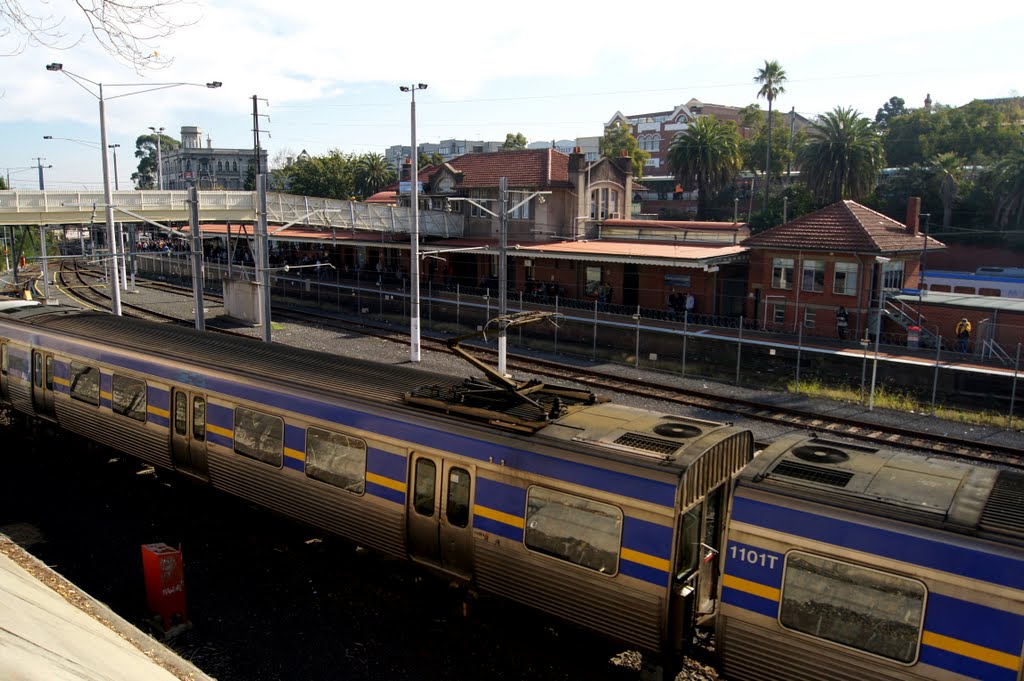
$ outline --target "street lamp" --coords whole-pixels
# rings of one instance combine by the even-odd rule
[[[153,126],[149,126],[149,129],[154,132],[157,139],[157,150],[158,154],[157,163],[157,178],[158,190],[163,190],[162,175],[162,165],[161,142],[161,138],[162,134],[165,129],[164,127],[157,128]]]
[[[884,292],[882,287],[883,281],[884,263],[890,262],[890,258],[882,256],[876,256],[875,261],[878,265],[878,296],[879,300],[876,321],[876,328],[875,333],[876,337],[871,382],[869,404],[869,411],[873,411],[878,360],[881,325],[881,321],[884,308]]]
[[[508,196],[511,193],[526,193],[522,191],[510,192],[507,187],[507,177],[503,176],[499,180],[499,192],[500,212],[496,213],[482,205],[475,200],[464,197],[451,197],[449,202],[466,201],[492,216],[500,219],[498,282],[498,373],[505,377],[507,364],[507,278],[508,218],[521,207],[529,203],[533,198],[538,197],[538,203],[544,203],[546,195],[552,194],[550,191],[538,191],[530,193],[523,199],[509,207],[510,200]]]
[[[35,170],[37,166],[30,166],[26,167],[11,167],[5,168],[6,176],[6,185],[8,190],[13,190],[11,183],[11,177],[12,172],[16,174],[16,173],[23,172],[30,170]]]
[[[112,282],[111,308],[114,315],[121,316],[120,283],[118,277],[117,249],[118,241],[114,226],[112,198],[107,150],[108,146],[105,113],[105,101],[102,84],[66,70],[61,63],[51,63],[45,66],[47,71],[62,73],[97,99],[99,103],[100,131],[100,148],[102,156],[106,230],[111,253]],[[203,86],[196,83],[177,82],[171,83],[136,84],[115,84],[108,87],[124,87],[137,88],[132,91],[110,97],[111,99],[187,85]],[[204,84],[208,88],[219,88],[223,84],[217,80]],[[85,83],[95,86],[99,92],[94,92]]]
[[[420,292],[419,269],[419,220],[418,197],[418,159],[416,137],[415,91],[426,89],[429,85],[422,83],[399,87],[401,91],[411,93],[411,107],[410,111],[411,125],[411,193],[412,223],[410,241],[411,252],[410,257],[410,274],[411,282],[410,305],[410,361],[419,362],[421,358],[420,337]]]

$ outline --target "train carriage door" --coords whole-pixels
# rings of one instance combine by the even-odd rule
[[[412,484],[408,500],[407,518],[410,556],[416,560],[430,564],[457,575],[468,577],[472,571],[472,537],[471,516],[473,488],[473,469],[469,466],[454,464],[439,457],[413,454],[410,478]]]
[[[699,614],[709,614],[716,611],[720,562],[719,552],[722,544],[723,520],[725,513],[725,486],[719,486],[707,495],[704,505],[703,534],[700,550],[701,561],[699,572],[697,605]]]
[[[0,401],[5,402],[9,400],[8,383],[9,359],[7,342],[3,341],[0,344]]]
[[[176,469],[204,479],[208,479],[208,471],[206,447],[206,401],[204,396],[177,389],[174,389],[172,395],[172,413],[171,436],[172,457]]]
[[[54,360],[52,354],[36,350],[32,351],[32,389],[33,405],[37,414],[54,415],[54,394],[53,390],[54,380]]]

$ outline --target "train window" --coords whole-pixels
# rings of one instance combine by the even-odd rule
[[[70,366],[71,377],[69,390],[70,396],[74,399],[94,405],[99,405],[100,373],[97,368],[72,362]]]
[[[177,391],[174,396],[175,403],[174,406],[174,424],[175,434],[179,436],[185,436],[187,432],[188,415],[187,408],[187,395]]]
[[[623,517],[621,510],[611,505],[540,487],[532,487],[528,493],[524,540],[528,548],[602,573],[613,574],[617,572]]]
[[[470,478],[468,471],[456,467],[449,470],[447,502],[446,500],[446,516],[449,522],[454,526],[462,528],[467,526],[469,522]]]
[[[42,365],[42,354],[36,351],[33,355],[33,373],[34,385],[38,388],[42,388],[43,384]]]
[[[308,428],[306,436],[306,448],[305,471],[308,477],[327,483],[356,494],[362,494],[365,488],[366,454],[366,444],[363,440],[349,437],[345,435],[315,428]]]
[[[282,466],[284,422],[281,418],[241,407],[237,407],[234,413],[234,451],[243,455],[278,467]]]
[[[680,519],[680,535],[676,560],[676,581],[685,581],[699,566],[701,543],[701,534],[703,502],[687,511]]]
[[[206,423],[206,406],[205,399],[200,397],[193,397],[193,415],[192,438],[196,441],[205,441]]]
[[[111,404],[112,411],[116,414],[123,415],[138,421],[145,422],[147,412],[146,385],[144,381],[113,374],[112,379]]]
[[[52,356],[47,356],[45,359],[45,388],[52,391],[54,382],[54,360]]]
[[[787,555],[781,596],[780,623],[787,628],[907,664],[916,661],[923,619],[926,590],[921,582],[907,578],[830,559],[795,551]]]
[[[415,511],[421,515],[432,516],[434,512],[435,502],[436,476],[436,465],[429,459],[421,458],[416,461],[415,480],[413,504]]]
[[[5,376],[8,374],[9,368],[8,347],[6,343],[2,343],[0,346],[0,374]]]

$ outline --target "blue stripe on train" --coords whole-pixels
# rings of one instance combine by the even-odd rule
[[[918,662],[961,674],[967,677],[987,681],[1018,681],[1018,671],[969,658],[947,651],[922,644]]]
[[[928,530],[918,530],[918,536],[782,507],[737,496],[733,508],[733,520],[814,540],[974,579],[1020,590],[1024,589],[1024,560],[1005,556],[985,550],[980,546],[966,546],[966,537],[958,543],[948,537],[928,536]]]
[[[940,594],[929,593],[925,625],[927,631],[1016,656],[1021,653],[1021,643],[1024,638],[1024,616]]]

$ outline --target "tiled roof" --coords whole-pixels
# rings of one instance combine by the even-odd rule
[[[569,156],[553,148],[468,154],[450,160],[447,164],[460,173],[461,177],[457,185],[459,189],[490,188],[497,187],[499,180],[502,176],[507,177],[508,187],[534,188],[558,186],[563,187],[570,186],[569,181],[568,166]]]
[[[924,250],[926,237],[921,234],[912,235],[905,225],[855,202],[846,200],[831,205],[755,235],[743,241],[742,245],[753,248],[779,248],[793,250],[818,250],[873,253],[911,252]],[[928,249],[946,248],[941,242],[928,237]]]

